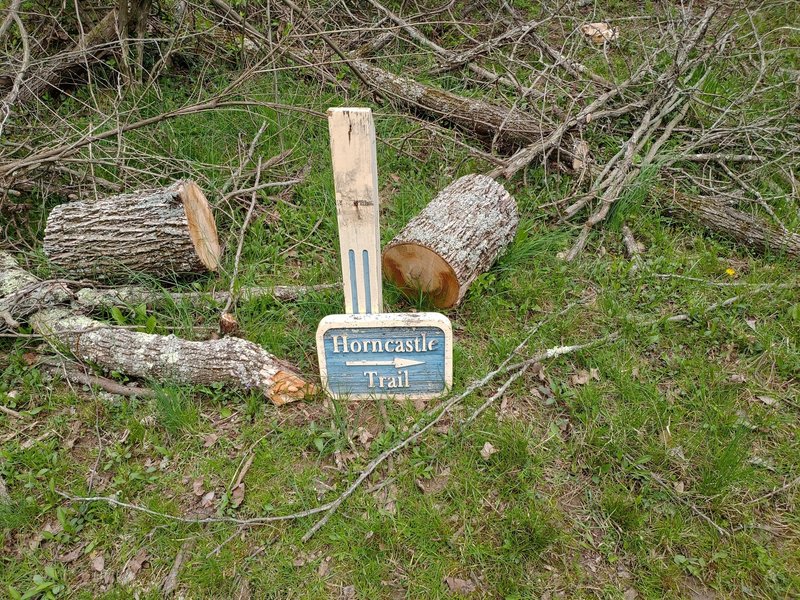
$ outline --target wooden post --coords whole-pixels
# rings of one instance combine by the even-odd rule
[[[328,110],[346,309],[347,314],[325,316],[317,328],[317,347],[322,383],[328,393],[335,397],[355,400],[385,396],[396,398],[429,399],[445,393],[452,386],[452,328],[448,318],[437,313],[383,314],[379,230],[379,218],[375,133],[370,109],[348,108],[333,108]]]
[[[345,306],[347,314],[375,314],[383,311],[379,227],[379,207],[375,134],[371,108],[329,108],[328,116],[340,243],[340,251],[345,297]]]

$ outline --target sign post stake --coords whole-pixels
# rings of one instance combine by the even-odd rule
[[[437,397],[448,391],[452,384],[452,329],[449,319],[440,313],[383,313],[379,220],[379,206],[375,133],[371,110],[367,108],[330,108],[328,112],[346,314],[328,316],[322,319],[317,330],[317,348],[322,384],[333,397],[356,399],[386,396],[394,398],[425,399]]]
[[[383,312],[380,242],[379,233],[379,211],[377,161],[374,124],[370,108],[330,108],[328,112],[328,118],[335,189],[346,314],[374,314]]]

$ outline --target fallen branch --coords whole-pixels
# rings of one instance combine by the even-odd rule
[[[9,255],[0,252],[0,301],[15,310],[15,315],[30,314],[28,321],[35,331],[54,347],[65,348],[80,360],[96,364],[104,369],[118,371],[131,376],[192,385],[228,384],[240,389],[260,391],[278,405],[301,399],[315,392],[315,387],[301,378],[294,368],[273,356],[254,343],[237,338],[202,341],[189,341],[174,337],[141,333],[126,328],[114,327],[55,305],[59,298],[32,296],[38,303],[20,303],[6,302],[7,298],[30,297],[22,295],[15,288],[41,290],[42,282],[19,267]],[[104,384],[75,374],[89,384]]]
[[[116,27],[117,13],[116,9],[112,9],[71,49],[56,56],[47,59],[44,68],[31,74],[20,91],[17,101],[24,104],[40,97],[50,89],[57,88],[66,71],[98,61],[110,48],[109,43],[117,40]]]
[[[22,419],[23,415],[16,411],[7,407],[0,405],[0,412],[9,416],[16,419]]]
[[[196,292],[174,292],[167,290],[155,290],[141,286],[126,286],[109,289],[83,288],[75,292],[74,302],[82,308],[89,309],[103,308],[108,309],[114,306],[135,306],[141,304],[151,306],[169,302],[179,303],[188,301],[194,303],[207,300],[224,305],[232,297],[230,291]],[[339,284],[303,285],[252,286],[246,286],[239,289],[234,296],[240,300],[248,301],[259,298],[270,297],[282,302],[293,301],[310,293],[341,289]]]
[[[750,214],[738,210],[728,205],[721,199],[675,192],[669,203],[668,208],[683,220],[696,221],[715,232],[763,252],[785,255],[800,261],[800,234],[786,231]]]
[[[301,378],[291,366],[273,356],[254,343],[234,337],[203,341],[188,341],[176,337],[142,333],[111,326],[84,316],[76,315],[61,307],[39,311],[30,318],[31,326],[53,344],[65,348],[80,360],[96,364],[105,369],[118,371],[139,378],[189,385],[207,385],[224,383],[240,389],[260,391],[278,405],[299,400],[315,392],[315,387]]]
[[[35,365],[60,375],[70,382],[91,387],[97,387],[108,393],[121,396],[145,398],[155,396],[154,390],[137,386],[129,386],[121,384],[111,379],[89,373],[85,366],[63,359],[46,356]]]
[[[642,265],[640,245],[636,240],[631,230],[626,223],[621,228],[624,243],[628,257],[633,263],[629,272],[632,273],[636,272]]]
[[[175,558],[172,568],[163,582],[161,588],[162,597],[168,597],[176,590],[178,583],[178,578],[183,564],[187,556],[192,549],[195,543],[195,539],[189,539],[183,543]]]

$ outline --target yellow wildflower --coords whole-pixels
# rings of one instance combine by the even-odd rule
[[[725,272],[728,276],[732,277],[736,275],[736,271],[732,268],[728,267]]]

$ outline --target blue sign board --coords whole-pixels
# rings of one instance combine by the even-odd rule
[[[323,382],[328,392],[337,397],[361,398],[375,396],[387,396],[411,398],[432,398],[442,394],[448,390],[452,382],[452,335],[449,320],[439,313],[409,313],[403,314],[351,315],[332,315],[322,320],[317,335],[317,345]]]

